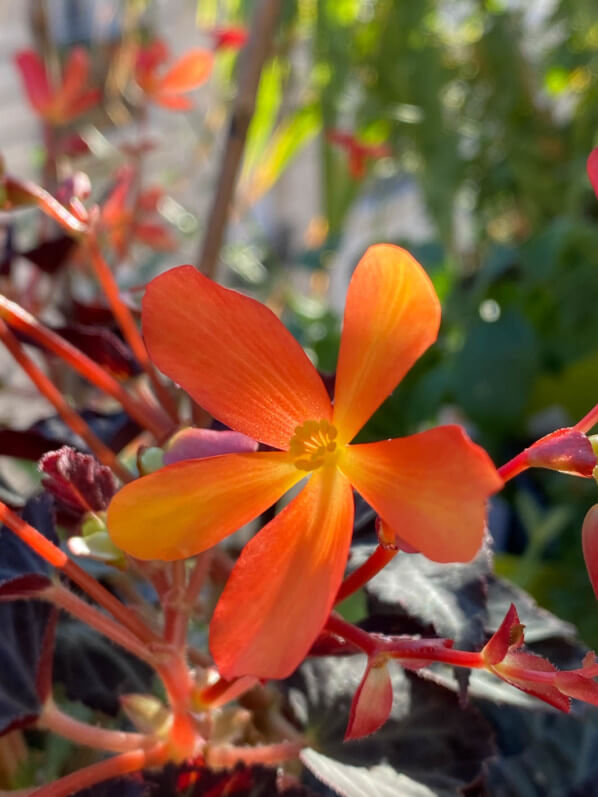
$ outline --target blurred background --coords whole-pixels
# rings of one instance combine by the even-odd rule
[[[322,372],[334,372],[345,291],[352,269],[369,243],[388,241],[405,245],[427,269],[445,308],[440,338],[362,432],[362,440],[404,435],[439,423],[458,422],[501,464],[543,434],[578,420],[598,399],[598,203],[586,177],[585,162],[598,137],[598,17],[594,0],[424,0],[400,3],[389,0],[285,0],[270,55],[264,66],[229,225],[218,268],[218,279],[261,298],[280,314]],[[116,248],[113,262],[123,293],[138,303],[140,286],[157,273],[179,263],[198,262],[242,63],[241,47],[255,9],[250,0],[3,0],[0,9],[0,149],[8,172],[33,179],[55,192],[80,169],[91,177],[93,200],[105,203],[128,168],[138,191],[152,191],[150,230]],[[583,515],[596,499],[596,483],[538,471],[518,477],[493,503],[490,523],[495,542],[497,570],[532,592],[541,604],[577,624],[587,644],[598,646],[598,627],[589,609],[593,600],[581,555],[580,532]],[[50,321],[61,322],[77,308],[93,306],[96,288],[70,248],[31,210],[0,220],[4,280],[10,262],[12,295]],[[74,45],[90,54],[90,83],[100,88],[101,101],[59,127],[44,123],[27,99],[14,58],[22,49],[35,49],[55,80]],[[142,100],[131,76],[136,51],[158,39],[166,44],[172,62],[197,46],[215,53],[210,78],[192,94],[193,108],[179,113]],[[48,414],[48,407],[6,364],[0,420],[4,427],[23,427]],[[29,465],[17,478],[3,457],[0,471],[13,487],[33,491],[37,476]]]

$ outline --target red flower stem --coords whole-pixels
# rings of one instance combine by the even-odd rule
[[[166,602],[164,606],[164,639],[178,650],[184,652],[186,645],[186,637],[189,613],[185,604],[186,582],[185,560],[172,562],[171,568],[172,576],[171,587],[165,598]]]
[[[95,434],[86,422],[73,410],[53,383],[33,361],[26,352],[4,321],[0,318],[0,339],[15,360],[26,373],[42,395],[53,405],[58,413],[72,430],[84,440],[99,461],[111,468],[121,480],[127,482],[132,480],[133,476],[118,460],[114,452],[105,445]]]
[[[128,630],[60,584],[54,584],[35,595],[49,602],[76,617],[140,659],[156,669],[156,660],[147,646],[143,644]]]
[[[425,640],[410,639],[383,640],[379,651],[390,654],[399,661],[403,660],[407,662],[411,660],[435,662],[439,662],[469,669],[483,669],[486,665],[480,652],[457,650],[437,644],[436,639],[429,642]]]
[[[33,199],[43,212],[55,221],[68,232],[76,236],[87,233],[87,224],[78,219],[64,206],[48,192],[33,182],[12,177],[7,175],[3,180],[4,187],[10,203],[16,206],[24,204]]]
[[[261,764],[272,765],[298,757],[302,749],[307,746],[307,742],[301,742],[293,741],[252,747],[218,746],[207,748],[205,752],[205,761],[208,766],[216,768],[232,768],[238,763],[249,765]]]
[[[596,404],[573,428],[578,431],[585,433],[589,432],[598,422],[598,404]]]
[[[337,636],[354,645],[369,656],[375,655],[379,650],[378,640],[374,639],[369,633],[346,621],[335,613],[332,613],[327,620],[324,630]]]
[[[379,544],[370,557],[344,580],[339,589],[335,601],[335,605],[341,602],[361,588],[388,564],[397,553],[399,551],[385,548]]]
[[[154,741],[151,737],[136,733],[105,729],[82,722],[61,711],[50,699],[44,705],[37,723],[38,727],[55,733],[79,745],[111,752],[120,753],[149,747]]]
[[[0,502],[0,521],[10,529],[26,544],[52,566],[60,570],[139,639],[147,644],[161,644],[162,640],[132,612],[97,581],[73,561],[58,547],[7,507],[4,503]]]
[[[13,328],[23,332],[63,360],[83,377],[100,389],[117,400],[134,420],[147,429],[160,441],[169,430],[159,423],[145,405],[130,395],[110,374],[77,348],[42,324],[32,315],[17,304],[0,295],[0,316]]]
[[[498,472],[504,482],[508,481],[527,469],[529,466],[527,458],[527,452],[523,451],[502,466],[498,468]]]
[[[185,599],[186,602],[192,612],[198,599],[203,586],[209,574],[212,558],[212,550],[210,549],[198,555],[195,560],[189,579]]]
[[[126,339],[143,369],[148,376],[159,401],[176,426],[179,422],[178,413],[175,401],[166,387],[161,381],[150,359],[140,332],[130,310],[121,298],[118,286],[110,269],[103,257],[94,234],[88,236],[87,240],[91,261],[94,271],[107,298],[111,308]]]
[[[147,767],[163,764],[168,760],[168,753],[166,744],[160,743],[148,750],[142,749],[132,750],[88,766],[64,777],[54,782],[35,789],[30,793],[30,797],[68,797],[74,793],[110,779],[140,771]]]
[[[326,623],[325,630],[356,646],[370,657],[385,653],[399,660],[436,661],[471,669],[480,669],[486,667],[481,653],[456,650],[438,644],[438,640],[429,641],[416,639],[394,639],[375,636],[344,620],[339,615],[332,613]]]

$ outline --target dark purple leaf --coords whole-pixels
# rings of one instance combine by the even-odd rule
[[[147,785],[143,782],[142,777],[131,776],[112,779],[95,785],[87,789],[78,791],[71,797],[153,797],[150,790]],[[174,791],[171,797],[176,797]]]
[[[91,708],[113,716],[120,711],[119,695],[132,692],[143,693],[152,691],[153,671],[145,664],[113,644],[87,626],[64,618],[58,627],[56,648],[54,660],[54,681],[63,685],[68,699],[80,701]]]
[[[18,430],[6,429],[0,430],[0,455],[10,456],[37,461],[48,451],[53,451],[65,445],[69,445],[83,451],[87,451],[86,445],[57,415],[37,422],[27,430]],[[123,412],[104,414],[89,410],[84,410],[80,413],[100,439],[117,453],[139,433],[139,426]]]
[[[50,274],[54,274],[65,265],[76,244],[74,239],[64,234],[50,240],[46,241],[31,249],[20,253],[20,255],[31,262],[43,271]]]
[[[104,327],[78,324],[52,327],[55,332],[92,359],[97,364],[104,368],[117,379],[124,379],[140,373],[140,368],[127,345],[111,330]],[[20,341],[45,351],[44,347],[25,333],[17,331],[16,335]]]
[[[0,642],[0,733],[28,725],[37,719],[41,703],[48,694],[50,686],[51,656],[53,647],[53,611],[48,604],[35,600],[0,601],[0,627],[2,631]],[[0,531],[0,591],[4,596],[24,594],[28,591],[42,588],[49,583],[50,567],[4,526]],[[25,520],[54,542],[56,541],[51,510],[51,500],[46,496],[41,496],[28,502],[22,514]]]
[[[433,629],[439,636],[454,639],[457,647],[481,647],[486,640],[485,630],[487,619],[487,581],[491,568],[490,550],[485,546],[474,560],[467,564],[440,564],[432,562],[422,555],[400,553],[373,579],[365,587],[371,614],[386,616],[406,615]],[[364,546],[354,548],[350,564],[358,566],[373,550]]]
[[[63,337],[90,357],[98,364],[104,367],[113,375],[118,378],[125,378],[139,374],[141,369],[128,346],[110,329],[79,324],[75,324],[54,328],[55,332]]]
[[[53,495],[59,507],[76,516],[80,516],[90,511],[98,512],[106,509],[117,488],[115,477],[109,468],[100,464],[93,456],[80,453],[66,445],[58,450],[46,453],[39,462],[39,470],[43,473],[42,484],[47,492]]]
[[[494,751],[491,729],[478,710],[471,706],[462,709],[454,693],[436,684],[404,671],[394,663],[390,666],[394,699],[389,721],[373,735],[359,740],[342,742],[349,715],[351,701],[365,670],[364,657],[318,659],[306,662],[287,682],[289,704],[299,724],[304,726],[318,753],[337,762],[338,778],[330,770],[328,784],[336,789],[337,793],[350,795],[373,794],[411,794],[398,787],[405,784],[415,790],[410,781],[430,789],[434,795],[454,794],[478,777],[484,763]],[[344,766],[357,767],[361,773],[360,780],[370,784],[369,791],[349,791],[349,786],[355,782],[354,774]]]

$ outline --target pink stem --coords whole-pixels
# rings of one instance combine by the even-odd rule
[[[573,428],[584,433],[589,432],[598,422],[598,404],[596,404]]]
[[[68,612],[99,632],[146,663],[155,668],[157,662],[148,647],[140,642],[129,630],[94,607],[60,584],[54,584],[40,592],[37,597],[51,602],[58,607]]]
[[[141,749],[128,751],[86,767],[64,777],[52,783],[39,787],[31,792],[31,797],[67,797],[76,792],[113,778],[139,771],[144,768],[165,763],[168,755],[165,743],[159,743],[149,750]]]
[[[291,759],[296,759],[308,742],[298,742],[294,741],[254,747],[245,747],[223,746],[208,748],[205,753],[206,764],[211,767],[224,768],[232,768],[238,763],[244,763],[248,765],[262,764],[273,765]]]
[[[151,738],[138,733],[132,733],[120,731],[103,729],[80,721],[64,713],[50,700],[44,706],[38,722],[38,727],[48,730],[79,745],[112,752],[120,753],[150,746],[153,742]]]

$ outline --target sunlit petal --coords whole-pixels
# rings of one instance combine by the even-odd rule
[[[322,381],[299,344],[270,310],[253,299],[222,287],[203,276],[190,265],[171,270],[153,280],[148,287],[143,304],[143,330],[152,359],[161,370],[181,385],[202,407],[228,426],[258,440],[279,448],[287,448],[296,426],[308,419],[331,419],[331,405]]]
[[[43,114],[46,110],[52,99],[52,93],[49,84],[46,70],[44,65],[38,54],[32,50],[23,50],[16,54],[15,61],[17,66],[21,74],[25,90],[31,105],[38,113]]]
[[[179,93],[191,90],[202,84],[208,77],[212,69],[213,57],[209,51],[197,49],[189,52],[176,61],[159,81],[159,93]]]
[[[485,502],[489,495],[500,489],[502,482],[487,454],[471,441],[459,426],[445,426],[404,438],[348,447],[338,465],[359,492],[398,536],[432,560],[442,562],[472,560],[482,543],[485,523]]]
[[[352,533],[353,503],[350,485],[343,475],[331,468],[324,468],[313,475],[305,489],[246,545],[231,575],[215,611],[210,628],[210,648],[221,674],[227,678],[244,675],[271,678],[284,678],[292,672],[307,653],[327,619],[343,576]]]
[[[432,284],[425,271],[409,253],[394,245],[380,244],[369,248],[359,263],[352,277],[348,290],[336,380],[334,422],[339,431],[339,441],[349,442],[377,408],[394,389],[406,372],[436,338],[440,321],[440,306]]]
[[[114,544],[135,558],[171,560],[192,556],[212,546],[264,511],[301,478],[301,474],[281,452],[259,452],[244,454],[233,454],[177,463],[135,481],[121,489],[110,504],[108,511],[108,528]]]

